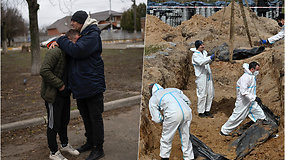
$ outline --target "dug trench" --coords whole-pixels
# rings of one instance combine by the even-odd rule
[[[262,70],[258,79],[257,92],[261,98],[269,107],[273,112],[281,117],[284,114],[282,110],[282,96],[279,95],[282,93],[282,78],[280,74],[282,75],[275,66],[279,65],[274,64],[275,58],[262,61],[263,57],[264,56],[260,55],[250,59],[238,61],[232,65],[230,62],[213,62],[211,66],[213,73],[215,92],[215,97],[212,106],[211,111],[215,118],[201,118],[197,116],[197,102],[195,78],[193,67],[189,61],[191,58],[191,53],[185,52],[186,53],[172,51],[169,56],[156,55],[156,60],[153,59],[145,59],[144,63],[143,86],[143,96],[141,113],[140,136],[140,159],[159,159],[159,143],[161,135],[162,125],[153,123],[149,114],[148,107],[149,94],[148,89],[148,84],[155,82],[161,84],[164,88],[169,88],[173,87],[183,89],[184,93],[188,96],[192,103],[191,107],[192,109],[193,119],[191,123],[190,132],[196,136],[217,153],[223,154],[230,159],[234,159],[236,155],[233,150],[229,150],[228,146],[236,139],[232,137],[224,137],[219,135],[220,128],[227,120],[233,110],[236,98],[235,92],[235,84],[237,80],[243,73],[242,64],[254,60],[258,60],[264,70]],[[283,124],[284,120],[282,117],[279,130],[279,138],[275,139],[269,139],[265,144],[272,147],[269,151],[261,145],[248,155],[245,159],[254,159],[260,155],[262,159],[266,159],[274,155],[277,159],[283,156],[283,133]],[[176,135],[173,142],[173,148],[171,154],[171,159],[181,159],[182,157],[179,135]],[[149,69],[145,68],[150,64],[156,64]],[[250,121],[248,118],[243,123]],[[157,61],[160,57],[162,61]],[[150,61],[156,61],[154,63]]]
[[[220,128],[227,120],[232,112],[236,98],[236,83],[238,79],[243,73],[242,64],[256,61],[260,63],[261,67],[260,73],[257,78],[257,94],[273,113],[281,117],[278,132],[279,137],[269,139],[264,143],[260,144],[243,159],[282,159],[284,156],[284,116],[283,96],[284,80],[284,46],[283,41],[277,43],[272,47],[266,47],[264,52],[250,58],[235,61],[235,63],[216,61],[212,62],[211,67],[214,82],[215,94],[211,110],[215,118],[200,118],[197,114],[197,101],[194,69],[191,62],[192,52],[188,50],[198,38],[204,41],[207,51],[220,45],[224,42],[229,43],[225,37],[227,33],[205,35],[209,27],[203,27],[197,30],[197,26],[201,26],[204,22],[208,22],[216,16],[222,14],[218,12],[217,15],[208,18],[196,16],[192,19],[175,28],[168,26],[155,17],[148,15],[146,26],[146,47],[144,59],[143,78],[142,99],[139,150],[139,160],[160,159],[159,150],[162,125],[152,122],[148,107],[149,96],[148,85],[154,82],[158,83],[165,88],[181,88],[191,101],[192,114],[193,116],[190,128],[190,132],[201,140],[215,152],[224,155],[229,159],[235,159],[236,155],[232,148],[228,147],[237,137],[225,137],[219,135]],[[178,133],[176,133],[172,145],[172,149],[170,158],[175,160],[182,159],[181,145]],[[246,35],[237,35],[235,45],[236,47],[246,46]],[[273,35],[274,26],[278,28],[276,24],[269,20],[273,24],[271,28],[267,28],[268,30],[263,32],[263,37]],[[189,38],[183,37],[179,28],[183,28],[188,31]],[[172,33],[172,39],[164,39],[167,31]],[[153,50],[149,52],[149,47],[158,46],[159,50]],[[206,23],[213,26],[214,31],[220,22],[215,25]],[[258,40],[257,35],[253,33],[253,39]],[[262,17],[256,21],[266,21]],[[190,37],[191,33],[195,33],[196,36]],[[243,123],[249,122],[248,117]],[[215,37],[209,39],[209,36]]]

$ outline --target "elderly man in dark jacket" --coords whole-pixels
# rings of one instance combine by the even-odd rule
[[[48,50],[43,63],[40,70],[40,74],[42,77],[41,96],[45,101],[48,117],[47,136],[48,144],[50,151],[49,158],[53,160],[66,160],[58,149],[56,138],[57,134],[59,135],[61,143],[61,151],[66,151],[73,155],[79,155],[79,152],[72,147],[68,142],[67,130],[67,126],[69,122],[70,116],[70,93],[67,82],[68,80],[67,75],[66,54],[57,47],[51,50]],[[66,35],[75,43],[79,36],[79,32],[75,30],[69,30]]]
[[[78,11],[71,17],[71,23],[72,27],[80,32],[81,36],[75,44],[70,42],[66,36],[63,36],[58,39],[56,45],[71,57],[69,75],[69,85],[74,97],[77,101],[77,105],[84,122],[86,132],[85,134],[87,141],[84,145],[77,149],[80,152],[84,152],[92,149],[92,151],[86,160],[93,160],[98,159],[104,156],[103,146],[104,138],[104,131],[102,113],[104,109],[103,96],[106,86],[105,87],[104,64],[101,56],[102,48],[102,44],[100,34],[100,30],[97,26],[97,22],[95,19],[91,19],[85,11]]]

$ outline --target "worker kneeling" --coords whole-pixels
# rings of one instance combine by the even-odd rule
[[[184,160],[194,159],[194,156],[192,144],[190,140],[190,135],[189,131],[192,118],[192,111],[190,107],[191,103],[187,96],[185,96],[181,90],[174,88],[168,88],[164,89],[158,84],[156,83],[149,86],[151,97],[149,101],[149,107],[150,113],[154,122],[159,123],[163,123],[162,136],[160,140],[160,157],[163,159],[169,159],[171,150],[172,142],[177,129],[179,131],[179,135],[181,139],[183,156]],[[163,111],[163,115],[162,115],[160,111]]]
[[[237,89],[236,87],[237,94],[237,98],[235,103],[235,107],[232,114],[229,118],[227,122],[223,125],[221,129],[220,134],[226,136],[230,134],[238,125],[242,123],[243,120],[248,116],[251,120],[255,122],[259,119],[264,120],[266,117],[262,109],[258,104],[257,102],[262,101],[256,95],[256,77],[258,73],[260,66],[257,62],[252,62],[248,65],[247,63],[243,64],[244,72],[244,73],[239,79],[237,82]]]

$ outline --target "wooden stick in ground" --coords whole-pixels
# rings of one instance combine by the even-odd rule
[[[234,5],[235,1],[233,0],[232,0],[231,5],[231,13],[230,17],[231,15],[230,24],[230,42],[229,46],[230,56],[230,62],[233,62],[233,53],[234,45],[233,47],[234,35]]]
[[[248,2],[249,1],[245,0],[247,6],[247,10],[248,9],[251,20],[254,25],[255,30],[257,33],[259,40],[263,40],[262,39],[260,36],[259,31],[257,27],[255,22],[254,21],[253,13],[251,13],[251,10],[248,4]]]
[[[250,35],[248,26],[245,13],[242,0],[239,0],[239,4],[241,11],[243,19],[244,24],[246,29],[246,31],[250,45],[252,48],[252,43]]]
[[[221,23],[220,28],[220,32],[222,30],[222,26],[225,18],[225,12],[227,5],[227,4],[226,0],[224,0],[225,4],[223,10],[223,14]]]

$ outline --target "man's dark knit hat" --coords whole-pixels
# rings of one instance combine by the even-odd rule
[[[196,42],[195,40],[195,46],[197,50],[201,44],[202,46],[203,42],[201,40],[197,40]]]
[[[85,20],[87,19],[88,15],[85,11],[78,11],[74,13],[71,19],[73,21],[75,21],[81,24],[84,24]]]

